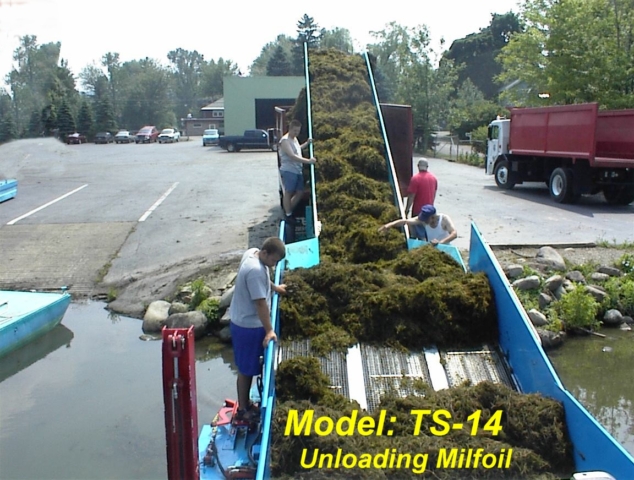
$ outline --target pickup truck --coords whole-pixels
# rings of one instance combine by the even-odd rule
[[[243,149],[265,149],[273,151],[277,151],[277,139],[274,133],[274,129],[265,130],[257,129],[252,130],[246,130],[242,136],[221,136],[219,139],[219,146],[229,152],[237,152]]]

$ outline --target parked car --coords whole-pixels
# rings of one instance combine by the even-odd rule
[[[105,144],[111,143],[115,140],[110,132],[97,132],[94,141],[96,145],[102,143]]]
[[[155,126],[144,126],[138,131],[136,136],[135,143],[149,143],[156,142],[159,134],[159,132]]]
[[[76,132],[75,133],[69,134],[67,135],[66,139],[66,143],[69,144],[79,144],[86,143],[87,140],[85,136]]]
[[[158,143],[169,143],[178,142],[180,138],[180,133],[178,130],[171,128],[167,128],[162,130],[158,137]]]
[[[202,141],[203,146],[212,145],[218,145],[219,139],[219,131],[216,129],[206,129],[203,134]]]
[[[129,131],[125,130],[121,130],[115,135],[114,139],[115,143],[119,144],[120,143],[131,143],[134,139],[134,137]]]

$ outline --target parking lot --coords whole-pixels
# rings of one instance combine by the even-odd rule
[[[239,254],[249,246],[260,243],[262,237],[275,232],[279,209],[276,157],[272,152],[258,151],[229,154],[216,147],[203,147],[199,137],[173,144],[65,145],[51,139],[21,140],[0,147],[0,173],[7,178],[18,178],[18,197],[0,205],[0,241],[4,266],[0,271],[0,288],[55,288],[68,284],[75,293],[91,294],[95,280],[103,279],[110,284],[130,282],[149,276],[163,282],[149,289],[158,289],[172,281],[173,274],[204,268]]]
[[[244,249],[259,245],[265,237],[276,234],[280,213],[275,152],[265,151],[226,152],[216,147],[203,147],[199,136],[173,144],[104,144],[66,145],[52,139],[21,140],[0,146],[0,177],[19,179],[18,197],[0,204],[0,250],[2,254],[0,288],[26,288],[53,289],[66,285],[79,296],[95,294],[95,282],[103,280],[107,288],[137,287],[116,300],[124,304],[124,313],[140,315],[144,304],[167,293],[181,275],[191,275],[240,256]],[[460,234],[453,244],[468,250],[471,221],[475,222],[489,243],[545,245],[590,243],[603,240],[617,243],[634,242],[634,206],[618,207],[605,204],[601,196],[584,197],[578,205],[555,204],[544,185],[525,185],[506,192],[497,188],[492,176],[486,176],[481,169],[432,158],[429,169],[440,179],[436,205],[439,211],[451,216]],[[319,161],[319,145],[316,141],[315,154]]]

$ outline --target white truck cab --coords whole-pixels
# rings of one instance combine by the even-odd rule
[[[494,175],[495,169],[495,163],[499,156],[509,152],[508,148],[510,132],[510,119],[504,119],[498,116],[498,118],[490,123],[488,127],[487,156],[485,167],[486,174]]]

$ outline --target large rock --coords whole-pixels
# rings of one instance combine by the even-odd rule
[[[603,321],[606,326],[616,326],[621,325],[624,321],[623,316],[619,310],[614,309],[610,309],[604,314]]]
[[[228,325],[219,331],[218,336],[221,341],[225,343],[230,343],[231,341],[231,333],[230,328]]]
[[[230,323],[231,319],[230,315],[230,311],[228,308],[220,319],[218,323],[222,326],[228,326]]]
[[[593,296],[598,302],[602,302],[604,299],[608,297],[607,293],[604,291],[599,287],[595,285],[590,285],[585,287],[586,292]]]
[[[546,349],[550,349],[558,347],[562,345],[565,335],[563,332],[557,332],[557,333],[539,328],[536,328],[543,347]]]
[[[232,299],[235,288],[235,286],[232,286],[232,287],[225,291],[221,297],[220,303],[219,305],[219,309],[225,309],[229,307]]]
[[[177,313],[185,313],[190,310],[189,309],[188,305],[185,304],[180,302],[174,301],[171,305],[169,309],[169,315],[171,315]]]
[[[510,279],[514,279],[519,277],[523,274],[524,268],[522,265],[516,264],[511,264],[513,265],[508,265],[504,270],[506,276]]]
[[[192,311],[190,312],[173,314],[168,317],[165,323],[166,326],[170,328],[188,328],[192,325],[194,328],[194,335],[196,339],[200,338],[205,335],[208,322],[206,316],[200,311]]]
[[[553,293],[556,299],[559,300],[561,299],[563,295],[564,295],[569,291],[565,289],[563,285],[562,285],[555,291]]]
[[[519,290],[529,290],[539,288],[540,284],[540,279],[537,275],[534,275],[516,280],[512,283],[513,287]]]
[[[538,298],[539,308],[541,309],[545,309],[551,302],[552,304],[553,298],[549,295],[548,294],[541,292],[543,293],[540,293]]]
[[[600,273],[606,274],[610,276],[617,277],[621,276],[621,271],[617,268],[609,266],[601,266],[596,270]]]
[[[527,313],[531,321],[536,327],[540,327],[548,324],[548,321],[545,315],[535,309],[530,309]]]
[[[545,280],[544,284],[545,288],[552,292],[554,292],[559,288],[562,286],[564,279],[561,275],[554,275]]]
[[[534,260],[539,263],[547,266],[555,270],[561,271],[565,271],[566,267],[565,262],[563,258],[554,248],[547,246],[542,246],[539,250]]]
[[[592,273],[590,277],[592,281],[597,282],[603,282],[607,281],[610,277],[609,275],[605,273],[595,272],[593,273]]]
[[[581,271],[576,270],[574,270],[567,273],[566,276],[567,279],[574,282],[579,283],[585,284],[586,280],[584,276]]]
[[[145,333],[160,332],[166,321],[169,316],[170,302],[159,300],[151,302],[146,311],[143,320],[142,328]]]

